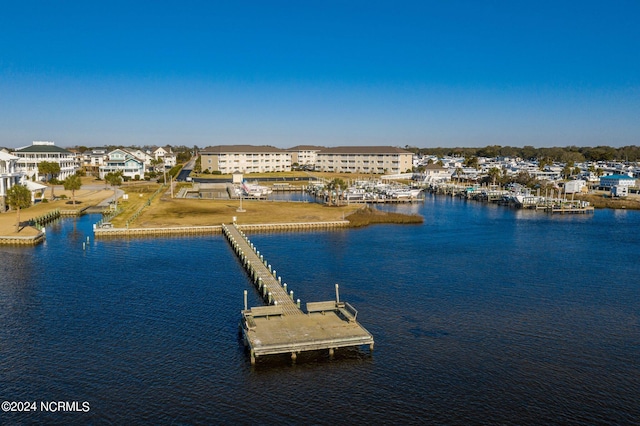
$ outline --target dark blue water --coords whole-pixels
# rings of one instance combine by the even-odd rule
[[[375,336],[376,348],[371,357],[367,350],[341,350],[332,361],[324,354],[306,354],[294,365],[286,358],[261,359],[253,369],[236,334],[244,289],[249,291],[251,306],[261,303],[222,236],[166,239],[94,240],[90,231],[96,216],[62,221],[48,228],[46,243],[35,248],[0,248],[0,400],[14,401],[88,401],[89,412],[26,413],[0,412],[0,424],[250,424],[365,424],[638,424],[640,420],[640,237],[640,212],[601,210],[592,215],[555,216],[428,195],[425,203],[387,208],[424,215],[424,224],[408,226],[379,225],[356,230],[303,233],[254,234],[249,236],[303,302],[333,299],[335,282],[340,284],[341,297],[359,309],[358,319]],[[89,235],[88,249],[81,248]]]

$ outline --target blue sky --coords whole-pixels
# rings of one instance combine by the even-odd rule
[[[126,145],[171,145],[266,144],[285,148],[300,144],[326,145],[461,146],[512,145],[555,146],[638,145],[640,137],[640,1],[451,1],[160,1],[152,2],[32,1],[3,2],[0,18],[0,146],[13,147],[28,145],[34,140],[53,140],[60,146],[121,144]]]

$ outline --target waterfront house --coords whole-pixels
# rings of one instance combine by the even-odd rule
[[[636,186],[636,179],[627,175],[617,174],[612,174],[614,175],[602,176],[600,179],[600,188],[611,188],[615,186],[622,186],[631,187]]]
[[[628,196],[628,192],[629,186],[624,186],[616,185],[610,188],[610,195],[613,197],[624,197]]]
[[[7,190],[19,183],[22,176],[22,173],[18,171],[17,164],[19,157],[0,150],[0,211],[3,212],[7,210],[6,199]]]
[[[60,167],[60,172],[57,177],[58,180],[63,180],[76,173],[78,169],[76,162],[75,156],[72,152],[57,146],[56,147],[54,142],[46,141],[34,141],[31,146],[17,149],[14,154],[19,158],[17,164],[18,171],[22,172],[30,180],[40,180],[45,177],[38,174],[38,164],[45,161],[49,162],[58,163]]]
[[[425,166],[424,171],[419,175],[419,179],[425,183],[436,183],[443,182],[451,180],[451,176],[454,171],[446,168],[435,163],[432,163]]]
[[[572,194],[582,192],[586,189],[586,181],[582,180],[572,180],[565,183],[563,189],[564,189],[564,193],[568,194]]]
[[[144,161],[124,149],[116,149],[108,153],[108,158],[104,166],[99,166],[99,175],[101,179],[104,179],[107,174],[121,171],[123,176],[132,179],[140,179],[144,177],[145,171],[145,166]]]

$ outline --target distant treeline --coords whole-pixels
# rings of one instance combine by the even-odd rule
[[[405,146],[405,149],[421,155],[434,155],[440,157],[448,156],[473,157],[519,157],[526,160],[542,160],[566,163],[577,163],[587,161],[623,161],[636,162],[640,160],[640,146],[628,146],[617,148],[607,146],[585,147],[570,146],[566,147],[538,148],[531,146],[517,147],[493,145],[480,148],[420,148]]]

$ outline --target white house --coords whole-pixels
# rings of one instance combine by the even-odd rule
[[[84,166],[94,167],[98,167],[104,165],[107,157],[107,148],[97,147],[86,151],[83,153],[84,161]]]
[[[115,149],[108,154],[108,158],[105,165],[99,167],[99,175],[101,179],[104,179],[107,174],[110,173],[121,171],[124,177],[128,177],[132,179],[139,179],[144,178],[145,170],[145,165],[143,161],[124,149]]]
[[[612,197],[627,197],[628,195],[628,191],[629,187],[627,186],[622,186],[616,185],[610,188],[610,193]]]
[[[19,183],[22,175],[18,170],[17,165],[18,157],[3,151],[0,151],[0,211],[4,212],[7,208],[6,199],[7,190]]]
[[[154,150],[152,154],[156,160],[163,160],[165,168],[170,168],[176,165],[177,161],[177,157],[172,151],[171,147],[159,147]]]
[[[145,169],[149,170],[151,166],[151,162],[154,158],[154,156],[140,149],[127,149],[126,151],[131,154],[138,158],[140,160],[142,160],[145,165]]]
[[[23,173],[30,180],[40,180],[41,177],[38,172],[38,164],[43,161],[58,163],[60,167],[60,172],[56,179],[63,180],[69,176],[75,174],[78,169],[74,153],[62,148],[55,146],[55,142],[45,141],[34,141],[31,146],[18,149],[13,153],[18,157],[17,167],[19,171]]]
[[[586,187],[586,181],[582,180],[573,180],[566,182],[564,185],[564,192],[567,194],[572,194],[581,192],[584,190],[582,189]]]
[[[451,180],[452,171],[441,166],[435,163],[431,163],[426,166],[423,172],[419,175],[419,179],[426,183],[432,183],[443,182]]]

